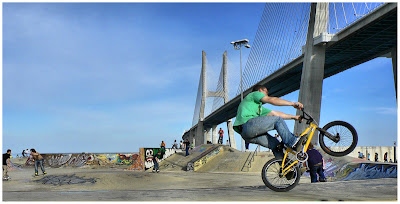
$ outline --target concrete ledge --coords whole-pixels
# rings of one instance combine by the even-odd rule
[[[209,161],[211,160],[221,152],[223,151],[223,145],[211,145],[213,146],[206,150],[201,154],[190,161],[188,162],[187,167],[187,171],[195,171],[197,170]]]

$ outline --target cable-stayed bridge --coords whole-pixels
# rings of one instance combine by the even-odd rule
[[[314,117],[319,121],[322,86],[323,79],[375,58],[384,56],[392,57],[395,87],[397,72],[397,3],[266,3],[254,41],[243,72],[243,84],[244,96],[251,92],[252,86],[259,84],[267,87],[270,96],[280,97],[300,89],[299,99]],[[223,63],[216,91],[207,91],[206,56],[203,51],[203,62],[192,126],[182,137],[197,145],[203,144],[209,141],[217,143],[217,125],[227,121],[230,143],[236,149],[231,119],[236,116],[237,108],[240,102],[240,85],[237,89],[237,95],[229,100],[228,95],[227,62],[226,51],[223,56]],[[215,98],[209,115],[205,115],[206,105],[205,101],[209,97]],[[296,123],[295,130],[301,130],[303,127]]]

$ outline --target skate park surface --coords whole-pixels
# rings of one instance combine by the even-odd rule
[[[16,166],[8,172],[12,179],[8,181],[3,181],[3,201],[267,201],[397,201],[397,164],[378,163],[363,161],[351,157],[333,158],[325,154],[327,182],[310,183],[310,179],[306,173],[301,177],[299,185],[290,191],[282,193],[275,192],[266,187],[261,178],[261,170],[264,164],[273,157],[272,152],[257,152],[250,167],[243,167],[244,163],[252,152],[241,152],[225,146],[205,145],[194,148],[189,156],[185,157],[184,152],[178,152],[160,162],[160,173],[152,173],[152,167],[146,171],[132,171],[120,166],[83,165],[78,167],[62,166],[57,168],[45,166],[47,174],[33,177],[34,171],[33,166],[24,166],[26,158],[19,159],[14,157],[11,161]],[[194,170],[188,171],[188,165],[193,162]]]

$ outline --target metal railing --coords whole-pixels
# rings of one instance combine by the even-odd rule
[[[251,162],[254,161],[254,158],[257,154],[257,149],[260,150],[260,145],[258,145],[254,151],[249,154],[244,164],[241,169],[242,172],[244,168],[245,168],[246,166],[248,171],[251,167]]]

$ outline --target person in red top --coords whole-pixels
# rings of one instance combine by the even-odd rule
[[[222,144],[223,142],[223,134],[224,132],[221,127],[219,131],[218,134],[219,132],[219,137],[218,144]]]

